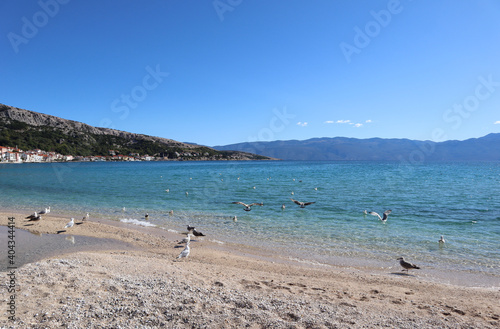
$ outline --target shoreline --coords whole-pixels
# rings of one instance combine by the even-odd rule
[[[383,326],[417,328],[466,328],[494,328],[500,324],[500,288],[474,288],[429,282],[418,272],[403,275],[399,268],[389,275],[370,273],[354,267],[338,267],[284,260],[265,254],[255,248],[211,242],[208,237],[193,239],[189,258],[178,261],[174,258],[183,250],[176,243],[183,235],[160,229],[127,224],[116,221],[93,219],[59,234],[113,239],[134,245],[131,249],[80,251],[65,253],[22,266],[17,271],[17,287],[16,321],[8,323],[14,328],[68,325],[79,327],[98,324],[104,327],[115,327],[119,325],[186,327],[240,327],[245,326],[286,328],[292,326],[304,328]],[[20,214],[1,213],[0,224],[6,226],[7,216],[16,216],[16,229],[27,229],[34,233],[46,234],[61,231],[67,221],[66,217],[48,216],[29,227]],[[7,319],[5,303],[0,318]]]
[[[216,251],[223,251],[233,253],[240,256],[249,257],[264,261],[302,266],[307,266],[340,270],[360,272],[370,275],[377,275],[384,277],[393,275],[401,270],[398,260],[391,261],[340,255],[329,255],[330,262],[323,262],[289,254],[282,254],[283,250],[277,250],[267,246],[246,244],[215,240],[209,237],[204,237],[204,247]],[[485,272],[456,270],[452,271],[443,271],[436,267],[432,268],[427,267],[417,272],[419,279],[429,282],[454,286],[473,288],[500,289],[500,277],[491,275]],[[135,220],[131,222],[125,222],[108,216],[104,217],[91,218],[91,222],[107,225],[113,227],[134,230],[175,241],[181,239],[186,232],[182,229],[168,229],[159,225],[145,226],[136,223],[151,223],[143,220]],[[96,230],[72,232],[72,233],[85,235],[91,237],[110,238],[122,240],[122,236],[116,232],[112,235],[108,234],[97,234]],[[0,215],[6,218],[7,214],[12,214],[18,218],[23,218],[27,215],[21,215],[21,211],[30,212],[25,209],[4,209],[0,213]],[[64,211],[60,213],[50,213],[50,217],[59,218],[64,218],[65,224],[69,219],[69,211]],[[56,233],[57,229],[52,226],[40,230],[34,229],[35,233]],[[76,217],[75,222],[80,221]],[[0,225],[4,225],[1,220]]]

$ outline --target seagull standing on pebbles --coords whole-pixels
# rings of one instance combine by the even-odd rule
[[[231,202],[234,204],[239,204],[244,206],[245,207],[244,210],[247,211],[251,211],[251,206],[255,205],[262,206],[263,206],[263,203],[258,203],[246,204],[242,202]]]
[[[310,205],[316,203],[314,202],[303,202],[292,199],[291,199],[294,203],[300,206],[300,208],[305,208],[305,206]]]
[[[405,261],[403,257],[398,258],[398,259],[400,262],[400,264],[403,268],[402,272],[403,271],[407,271],[408,274],[409,270],[410,269],[419,269],[421,268],[416,265]]]
[[[189,255],[190,252],[189,241],[186,245],[185,249],[177,256],[177,259],[183,258],[187,258]]]
[[[36,212],[34,212],[34,213],[26,217],[25,219],[29,219],[29,221],[30,221],[38,217],[38,213]]]
[[[188,233],[186,237],[182,240],[179,242],[178,243],[178,244],[182,244],[185,243],[189,244],[191,237],[192,236],[194,236],[190,233]]]
[[[70,222],[67,223],[65,227],[66,228],[70,228],[74,226],[74,218],[71,218]]]
[[[200,232],[195,229],[193,229],[193,232],[194,236],[207,236],[201,232]]]
[[[368,214],[375,216],[378,216],[379,218],[379,220],[383,221],[381,222],[386,222],[388,218],[388,215],[393,211],[391,210],[386,210],[383,214],[382,218],[378,213],[377,213],[373,211],[369,212]]]
[[[46,214],[50,213],[50,206],[47,208],[46,208],[38,213],[39,214]]]
[[[28,220],[28,222],[31,221],[38,221],[42,219],[41,215],[36,213],[36,211],[34,215],[36,216],[33,216],[33,215],[26,217],[31,219]]]

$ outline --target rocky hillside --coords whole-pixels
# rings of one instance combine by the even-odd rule
[[[266,157],[237,151],[218,151],[209,147],[184,143],[169,139],[133,133],[111,129],[94,127],[83,123],[36,112],[0,104],[0,146],[17,146],[22,149],[41,149],[47,151],[53,151],[67,155],[108,155],[109,150],[114,150],[122,154],[136,153],[162,156],[171,159],[198,160],[225,160],[232,159],[245,160],[270,159]]]

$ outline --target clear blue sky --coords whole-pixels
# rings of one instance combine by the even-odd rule
[[[236,0],[170,0],[142,1],[120,0],[56,0],[24,1],[4,0],[0,4],[0,103],[91,124],[212,146],[259,140],[307,139],[312,137],[405,138],[436,141],[454,139],[462,140],[500,131],[500,2],[494,0],[446,1],[422,0],[381,1],[327,0],[304,1]]]

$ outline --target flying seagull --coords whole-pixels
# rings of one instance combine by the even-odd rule
[[[255,205],[262,206],[263,206],[263,203],[258,203],[246,204],[242,202],[231,202],[234,204],[240,204],[244,206],[245,207],[244,210],[247,211],[251,211],[251,206]]]
[[[65,228],[70,228],[74,226],[74,218],[71,218],[70,222],[68,222],[65,226]]]
[[[305,206],[310,205],[316,203],[314,202],[302,202],[292,199],[291,199],[294,203],[300,206],[300,208],[305,208]]]
[[[405,261],[403,257],[398,258],[398,259],[400,262],[400,264],[403,268],[402,272],[403,271],[407,271],[408,274],[409,270],[410,269],[419,269],[421,268],[416,265]]]
[[[189,241],[186,245],[185,249],[177,256],[177,259],[182,258],[187,258],[189,255],[190,252]]]
[[[380,221],[386,222],[388,218],[388,215],[393,211],[391,210],[386,210],[383,214],[382,218],[378,213],[377,213],[373,211],[369,212],[368,214],[375,216],[378,216]]]

